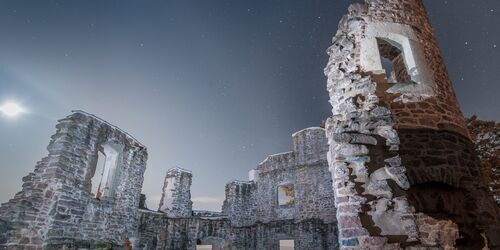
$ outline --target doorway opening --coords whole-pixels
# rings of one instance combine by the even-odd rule
[[[213,245],[197,245],[196,248],[196,250],[211,250],[213,249],[212,246]]]
[[[279,243],[279,249],[282,250],[294,250],[295,242],[294,240],[280,240]]]

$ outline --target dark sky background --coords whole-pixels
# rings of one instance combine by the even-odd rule
[[[171,1],[31,1],[5,0],[0,2],[0,104],[10,100],[19,103],[29,111],[13,120],[0,117],[0,202],[6,201],[21,189],[21,178],[34,168],[35,163],[47,154],[45,147],[55,130],[56,120],[69,114],[71,109],[81,109],[97,115],[129,132],[147,146],[150,155],[143,190],[147,195],[150,208],[156,209],[167,168],[177,166],[192,170],[194,175],[192,193],[195,208],[219,210],[224,196],[224,184],[233,179],[247,179],[247,172],[271,154],[291,150],[291,133],[307,127],[316,126],[331,113],[323,70],[328,58],[325,51],[337,29],[337,24],[352,0],[263,0],[241,1],[227,0]],[[461,105],[465,115],[478,114],[481,118],[500,120],[499,95],[500,65],[500,0],[425,0],[426,4]]]

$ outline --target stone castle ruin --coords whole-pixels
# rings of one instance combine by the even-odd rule
[[[283,241],[291,241],[297,249],[333,249],[338,248],[334,192],[326,158],[328,146],[324,128],[308,128],[293,134],[293,151],[270,156],[250,172],[250,181],[232,181],[226,185],[226,198],[221,212],[193,211],[190,191],[192,172],[179,168],[167,170],[161,201],[157,211],[145,210],[141,190],[147,155],[146,148],[131,136],[112,125],[90,114],[77,110],[73,114],[59,121],[56,132],[48,147],[49,155],[37,164],[34,172],[23,178],[23,189],[0,208],[1,247],[9,249],[66,249],[124,247],[128,246],[139,249],[194,249],[201,245],[211,245],[213,249],[278,249]],[[99,154],[104,154],[105,161],[98,161]]]
[[[215,249],[278,249],[286,241],[292,241],[296,249],[338,249],[334,195],[326,155],[328,147],[324,128],[308,128],[293,134],[293,151],[270,156],[249,173],[250,181],[233,181],[227,184],[225,190],[225,200],[221,212],[193,211],[190,196],[190,188],[192,176],[190,171],[178,168],[168,169],[158,212],[140,210],[138,220],[139,230],[138,247],[144,249],[195,249],[197,245],[210,245]]]
[[[498,208],[483,181],[472,143],[444,64],[435,35],[421,0],[366,0],[364,4],[352,4],[340,23],[338,31],[328,52],[330,59],[325,69],[333,115],[327,122],[327,135],[330,147],[328,158],[333,177],[338,224],[340,247],[344,249],[365,249],[369,248],[394,249],[417,247],[436,247],[444,249],[481,249],[485,247],[497,250],[500,246],[500,225]]]
[[[353,4],[340,22],[338,31],[328,52],[330,59],[325,69],[333,115],[326,121],[326,128],[308,128],[293,134],[293,151],[271,155],[249,173],[249,181],[233,181],[226,184],[222,212],[197,211],[192,209],[190,189],[193,175],[189,170],[174,168],[167,171],[158,210],[147,210],[141,190],[147,158],[147,148],[127,133],[99,118],[82,111],[76,111],[59,122],[47,148],[49,152],[23,180],[22,190],[0,208],[0,249],[101,249],[112,248],[135,249],[500,249],[500,211],[483,181],[472,142],[444,65],[437,41],[421,0],[365,0],[365,3]]]

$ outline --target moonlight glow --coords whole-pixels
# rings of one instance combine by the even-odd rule
[[[17,104],[12,102],[7,102],[9,103],[6,103],[1,106],[0,107],[0,112],[9,117],[14,117],[18,115],[24,111],[24,109]]]

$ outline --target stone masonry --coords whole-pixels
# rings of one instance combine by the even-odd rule
[[[328,52],[330,59],[325,69],[333,115],[327,122],[327,135],[330,147],[328,158],[333,179],[336,202],[340,249],[396,249],[416,247],[452,249],[456,248],[479,249],[487,246],[491,249],[500,249],[500,233],[498,209],[482,180],[473,146],[440,53],[438,44],[421,0],[367,0],[362,4],[353,4],[340,22],[338,31]]]
[[[296,249],[338,249],[337,225],[334,195],[327,159],[328,146],[324,128],[308,128],[293,134],[293,151],[269,156],[255,169],[250,171],[250,181],[232,181],[226,185],[226,198],[221,212],[193,211],[190,193],[192,175],[190,171],[175,167],[167,171],[161,200],[158,212],[148,210],[145,206],[146,197],[140,193],[147,156],[146,148],[131,136],[103,120],[82,111],[77,111],[58,122],[57,131],[48,147],[49,155],[37,164],[34,172],[25,177],[22,191],[0,208],[0,249],[92,249],[113,248],[156,249],[196,249],[198,244],[212,245],[213,249],[280,249],[280,240],[293,240]],[[104,155],[104,159],[99,159],[100,154]]]
[[[328,170],[328,164],[326,160],[327,144],[323,128],[309,128],[298,132],[293,135],[294,151],[269,156],[252,172],[253,180],[246,182],[234,181],[226,185],[226,199],[223,206],[223,213],[229,217],[233,225],[242,226],[252,225],[258,221],[266,223],[277,220],[288,220],[299,221],[316,218],[328,223],[335,222],[334,196],[330,185],[331,179]],[[284,185],[294,188],[294,202],[290,205],[280,205],[277,200],[278,188]]]
[[[75,111],[56,125],[57,130],[47,148],[49,155],[36,164],[34,171],[23,178],[22,190],[0,207],[0,249],[195,249],[200,245],[211,245],[213,249],[280,249],[280,240],[292,241],[296,249],[500,249],[500,218],[499,209],[483,180],[474,148],[440,53],[438,44],[421,0],[366,0],[362,3],[352,4],[340,23],[332,45],[327,51],[330,58],[325,70],[333,115],[326,121],[326,128],[307,128],[292,135],[294,150],[269,156],[249,173],[249,181],[232,181],[225,185],[225,198],[221,212],[193,211],[190,191],[192,172],[179,168],[167,170],[158,211],[150,211],[145,205],[146,198],[141,192],[147,157],[147,149],[129,134],[101,119],[82,111]]]
[[[279,249],[279,240],[295,240],[295,249],[338,249],[334,197],[326,155],[328,147],[324,128],[308,128],[293,134],[293,151],[270,156],[249,173],[250,181],[232,181],[226,185],[226,196],[221,213],[202,211],[193,211],[191,216],[171,216],[168,209],[164,214],[163,207],[174,206],[174,204],[189,204],[176,212],[191,215],[190,200],[186,199],[189,193],[189,184],[180,189],[176,187],[174,193],[181,199],[171,199],[163,198],[158,212],[141,210],[138,223],[141,235],[139,246],[145,249],[195,249],[197,244],[210,244],[215,249]],[[181,183],[180,179],[183,174],[186,183],[190,183],[191,174],[185,170],[173,169],[168,172],[166,180],[175,176],[175,183]],[[172,197],[168,188],[164,188],[164,197]],[[280,204],[280,194],[287,198],[285,203]],[[173,185],[166,181],[165,187]]]
[[[56,132],[47,148],[50,154],[37,163],[34,171],[23,178],[23,188],[14,198],[0,207],[0,223],[5,225],[1,246],[11,249],[56,249],[78,245],[90,247],[105,243],[113,245],[123,245],[127,241],[137,240],[138,232],[134,222],[138,215],[138,209],[147,156],[146,148],[131,136],[110,124],[96,117],[81,111],[77,111],[58,122]],[[108,181],[112,196],[102,196],[98,199],[91,191],[91,178],[95,175],[98,152],[103,150],[102,146],[108,143],[119,145],[122,150],[119,154],[118,170],[112,175],[116,177]]]
[[[190,171],[178,168],[173,168],[168,171],[165,179],[162,196],[159,207],[158,211],[165,212],[169,217],[176,218],[186,218],[192,216],[192,206],[190,190],[191,185],[192,181],[192,174]]]

